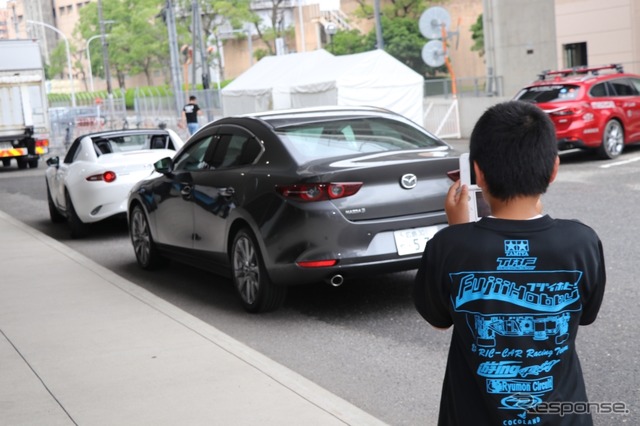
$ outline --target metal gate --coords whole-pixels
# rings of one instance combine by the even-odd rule
[[[437,136],[444,139],[449,138],[461,138],[461,130],[460,123],[458,99],[445,99],[429,98],[425,100],[424,109],[424,127]]]

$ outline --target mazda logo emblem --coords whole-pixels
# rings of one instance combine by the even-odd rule
[[[416,175],[412,174],[406,174],[401,177],[400,183],[401,187],[405,188],[406,189],[410,189],[414,188],[417,184],[417,179]]]

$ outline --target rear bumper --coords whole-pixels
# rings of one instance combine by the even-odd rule
[[[331,279],[332,276],[340,275],[347,279],[351,278],[364,277],[381,274],[417,269],[423,254],[420,254],[391,259],[381,260],[371,260],[361,259],[357,262],[349,264],[345,263],[340,263],[333,267],[319,268],[303,268],[294,264],[279,266],[269,271],[271,280],[276,284],[289,286],[316,283]]]
[[[563,150],[576,148],[581,149],[596,148],[602,144],[602,130],[593,122],[586,123],[578,121],[578,122],[571,123],[570,127],[561,130],[556,127],[556,136],[558,143],[558,149]]]
[[[287,218],[286,224],[275,224],[274,228],[287,230],[264,238],[262,250],[269,276],[274,283],[284,285],[294,285],[309,284],[326,280],[338,274],[346,278],[367,276],[413,269],[418,267],[424,249],[417,246],[413,251],[403,255],[399,255],[394,232],[400,230],[411,230],[417,228],[430,227],[433,233],[446,226],[446,217],[444,212],[433,212],[424,214],[354,222],[346,220],[342,215],[338,214],[315,217],[307,209],[306,215],[297,220],[292,217]],[[301,267],[299,261],[336,260],[336,264],[328,267]]]
[[[76,212],[81,220],[86,223],[91,223],[100,221],[113,216],[126,214],[129,192],[137,180],[130,181],[125,180],[110,183],[100,182],[83,182],[81,188],[71,194]]]

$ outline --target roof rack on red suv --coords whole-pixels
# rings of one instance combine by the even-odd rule
[[[609,65],[600,66],[594,67],[588,67],[584,66],[568,68],[567,69],[551,71],[552,70],[546,70],[538,75],[538,79],[542,81],[551,76],[561,77],[565,77],[569,75],[582,74],[586,74],[590,73],[595,76],[599,75],[599,71],[604,70],[614,70],[618,73],[624,73],[623,66],[620,64],[611,64]]]

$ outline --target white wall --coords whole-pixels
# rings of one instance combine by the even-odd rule
[[[561,68],[565,67],[562,46],[566,44],[586,42],[587,46],[588,65],[593,66],[614,63],[624,63],[626,72],[640,73],[640,2],[636,0],[582,0],[578,2],[574,0],[556,0],[555,4],[558,51],[557,56],[558,63]]]

